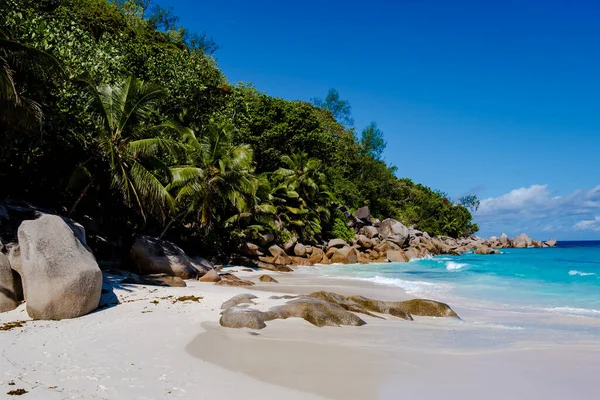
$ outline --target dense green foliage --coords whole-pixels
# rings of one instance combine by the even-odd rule
[[[382,133],[373,122],[356,137],[349,103],[332,89],[323,100],[314,99],[313,103],[273,98],[246,84],[230,85],[211,56],[218,46],[204,34],[196,35],[182,28],[170,10],[153,6],[149,0],[108,1],[104,0],[6,0],[0,7],[0,181],[3,196],[30,201],[56,210],[94,217],[107,234],[129,237],[135,233],[162,234],[216,252],[273,230],[281,242],[295,236],[309,242],[328,235],[350,239],[352,233],[335,209],[341,204],[353,210],[367,203],[377,218],[393,217],[435,235],[461,236],[477,231],[467,207],[476,207],[476,198],[465,198],[462,205],[453,204],[444,194],[395,176],[400,172],[380,159],[386,144]]]

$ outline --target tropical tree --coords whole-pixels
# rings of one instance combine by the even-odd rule
[[[186,133],[185,129],[172,122],[156,124],[151,122],[159,101],[165,98],[168,94],[162,87],[129,76],[114,85],[106,85],[94,86],[89,79],[85,81],[87,104],[85,108],[95,120],[97,130],[93,136],[94,154],[77,168],[71,179],[71,187],[86,183],[70,210],[71,214],[86,193],[99,177],[108,179],[113,189],[120,192],[128,206],[135,206],[145,220],[149,212],[164,218],[165,211],[174,207],[174,200],[165,186],[170,178],[170,170],[160,156],[166,153],[176,154],[183,147],[167,135],[174,133]]]
[[[30,128],[40,126],[43,115],[41,106],[34,100],[26,96],[27,78],[35,75],[37,80],[53,71],[61,71],[60,64],[52,55],[11,39],[9,32],[0,28],[0,122],[10,125],[18,125]]]
[[[210,231],[217,222],[223,222],[233,214],[238,215],[249,211],[253,202],[257,186],[253,165],[253,151],[249,145],[234,145],[232,141],[233,133],[233,126],[229,123],[221,123],[211,120],[206,130],[200,138],[196,137],[190,130],[186,136],[187,157],[184,165],[171,168],[173,180],[169,187],[175,194],[175,199],[179,210],[171,217],[171,223],[179,217],[194,214],[197,221],[206,232]]]
[[[310,238],[315,234],[322,231],[322,221],[328,219],[330,213],[329,208],[333,198],[326,184],[326,175],[321,171],[322,165],[320,160],[310,157],[303,151],[290,156],[283,156],[282,161],[286,167],[280,168],[271,175],[274,183],[272,196],[278,208],[278,217],[290,231],[296,231],[301,237]]]

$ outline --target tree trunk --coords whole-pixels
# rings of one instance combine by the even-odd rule
[[[86,185],[74,203],[71,207],[68,213],[69,216],[71,216],[75,210],[78,205],[81,201],[89,189],[92,185],[94,181],[93,179],[90,179],[89,183]]]
[[[172,217],[168,223],[167,223],[165,227],[161,233],[159,237],[159,239],[162,239],[172,224],[175,222],[176,218],[177,217]]]

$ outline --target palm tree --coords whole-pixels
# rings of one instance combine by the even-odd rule
[[[215,223],[232,214],[241,214],[250,210],[253,202],[257,187],[257,181],[254,174],[253,161],[253,151],[249,145],[234,145],[232,141],[233,127],[230,123],[218,123],[211,120],[205,133],[198,139],[191,131],[186,135],[187,155],[186,165],[171,168],[173,179],[169,189],[174,190],[176,202],[180,207],[180,212],[173,216],[165,231],[176,218],[194,213],[198,222],[208,232],[213,228]]]
[[[17,75],[23,82],[31,75],[36,77],[45,76],[49,72],[62,71],[60,64],[52,55],[13,40],[9,32],[0,28],[0,122],[12,125],[18,125],[28,128],[34,128],[41,124],[43,113],[39,104],[25,95],[26,91],[22,84],[17,81]]]
[[[308,157],[307,153],[301,152],[291,156],[283,156],[282,161],[286,167],[281,168],[274,172],[272,177],[275,184],[273,190],[274,204],[278,205],[279,219],[289,228],[299,233],[301,237],[309,238],[322,230],[322,221],[329,218],[329,209],[333,196],[328,190],[325,174],[321,172],[322,164],[320,160]]]
[[[85,81],[87,90],[87,101],[86,110],[96,119],[97,134],[94,138],[97,153],[77,168],[71,180],[71,184],[88,180],[69,212],[72,213],[97,177],[89,167],[94,166],[99,168],[98,174],[102,174],[100,165],[105,165],[112,188],[120,192],[128,206],[136,205],[145,221],[148,211],[161,215],[164,219],[164,210],[174,207],[174,201],[163,183],[169,182],[170,170],[158,156],[165,152],[176,154],[181,146],[166,136],[166,133],[183,133],[188,131],[172,122],[153,124],[149,122],[158,102],[166,97],[168,93],[161,87],[151,83],[146,83],[131,76],[113,85],[94,86],[89,80]]]

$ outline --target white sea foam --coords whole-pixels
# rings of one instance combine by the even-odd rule
[[[600,315],[600,310],[570,307],[553,307],[551,308],[545,308],[546,311],[554,312],[556,313],[570,315],[582,315],[580,316],[591,315],[596,316]]]
[[[396,278],[392,278],[380,276],[376,276],[371,278],[355,277],[339,277],[339,278],[372,282],[378,284],[397,287],[401,288],[410,294],[421,293],[440,293],[445,292],[449,289],[448,285],[440,285],[428,282],[420,281],[409,281]]]
[[[579,270],[571,270],[567,273],[571,276],[587,276],[596,275],[595,273],[578,271]]]
[[[463,263],[459,263],[452,261],[450,261],[446,263],[446,269],[451,271],[452,270],[458,270],[468,265],[469,264]]]
[[[512,330],[523,330],[524,328],[520,326],[511,326],[507,325],[497,324],[486,322],[472,322],[473,325],[483,326],[483,327],[495,329]]]
[[[411,262],[416,262],[424,260],[435,260],[435,259],[432,255],[428,254],[421,258],[414,258],[408,261]]]

